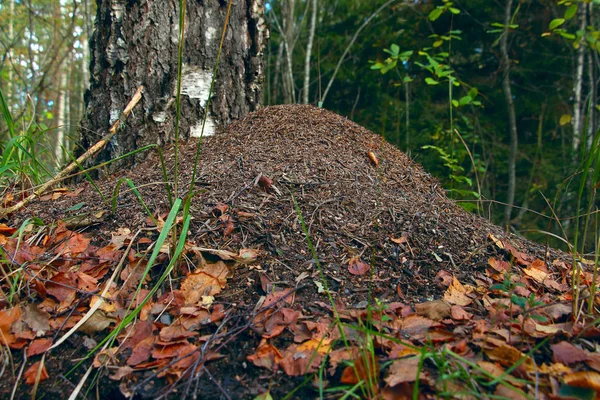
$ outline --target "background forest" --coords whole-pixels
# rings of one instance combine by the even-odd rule
[[[597,236],[595,193],[597,188],[600,157],[598,150],[599,109],[598,105],[600,1],[530,0],[407,1],[341,0],[281,0],[265,2],[271,34],[267,56],[267,77],[264,83],[265,105],[305,102],[330,109],[385,137],[438,177],[445,189],[465,207],[528,237],[565,248],[564,239],[583,249],[578,236],[589,238],[585,251],[593,251]],[[0,2],[1,89],[8,109],[26,137],[36,139],[39,164],[30,178],[44,180],[68,158],[77,140],[85,90],[89,80],[89,39],[93,26],[95,3],[91,0],[4,0]],[[3,128],[0,145],[4,150],[14,137]]]

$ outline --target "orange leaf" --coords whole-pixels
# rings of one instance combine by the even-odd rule
[[[24,374],[26,384],[31,385],[35,384],[38,374],[38,370],[40,367],[41,361],[38,361],[31,366]],[[39,378],[39,382],[43,381],[49,378],[45,365],[41,367],[41,372]]]
[[[34,340],[33,340],[26,353],[28,358],[37,355],[44,353],[52,344],[52,338],[39,338]]]
[[[378,166],[379,162],[376,156],[373,152],[369,151],[368,154],[368,156],[369,158],[376,167]]]

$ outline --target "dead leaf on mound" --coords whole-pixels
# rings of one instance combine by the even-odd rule
[[[368,156],[371,161],[376,168],[379,164],[378,158],[376,156],[374,152],[370,151],[368,152]]]
[[[463,285],[454,277],[451,285],[444,294],[444,299],[450,304],[462,306],[466,306],[472,303],[472,299],[466,295],[472,292],[472,288],[468,286]]]
[[[290,308],[281,308],[272,313],[264,322],[262,336],[267,339],[275,337],[281,334],[285,328],[296,323],[301,314],[297,311]],[[257,326],[261,324],[260,320],[256,320]]]
[[[266,339],[262,339],[255,353],[247,357],[248,360],[258,367],[263,367],[272,370],[274,366],[279,364],[283,357],[280,351],[276,347],[269,343]]]
[[[361,261],[360,256],[355,256],[351,258],[350,258],[349,262],[348,271],[353,275],[363,275],[370,270],[370,265],[365,263]]]
[[[34,340],[33,340],[27,350],[26,354],[28,358],[37,355],[41,354],[45,352],[49,349],[52,344],[52,338],[39,338]]]
[[[141,363],[146,361],[150,358],[153,347],[156,339],[152,336],[148,336],[138,342],[133,346],[131,356],[127,359],[126,364],[129,366],[135,366]]]
[[[527,371],[533,371],[535,367],[533,360],[528,356],[523,353],[516,348],[507,344],[503,344],[499,346],[489,349],[484,349],[485,354],[492,360],[498,362],[505,367],[511,367],[520,362],[522,367],[523,365]]]
[[[562,364],[569,365],[580,362],[588,360],[588,354],[583,350],[566,341],[563,341],[556,344],[550,346],[553,353],[553,357],[554,361]]]
[[[214,255],[218,256],[221,260],[226,261],[235,261],[239,263],[245,264],[249,264],[255,262],[260,255],[260,250],[256,249],[250,249],[246,248],[240,249],[237,254],[233,252],[225,250],[213,249],[206,248],[194,246],[190,246],[188,250],[202,253],[205,252]]]
[[[415,304],[415,310],[417,314],[431,319],[437,321],[439,321],[448,317],[451,315],[451,306],[446,302],[442,300],[433,301],[417,304]]]
[[[499,278],[500,282],[503,278],[504,274],[510,271],[511,265],[507,262],[503,260],[499,260],[493,257],[489,257],[488,263],[499,275],[494,276],[494,279]]]
[[[186,305],[194,305],[199,303],[203,296],[213,296],[219,293],[226,285],[228,277],[230,273],[229,269],[224,262],[218,261],[217,263],[207,264],[199,269],[188,275],[181,284],[181,290],[184,296]]]
[[[426,379],[429,374],[425,371],[421,370],[420,376],[418,376],[420,359],[419,357],[411,357],[397,360],[392,363],[388,370],[388,374],[384,380],[391,387],[404,383],[408,383],[415,382],[417,378]]]
[[[10,346],[16,343],[17,339],[11,331],[11,327],[14,322],[20,318],[21,314],[20,308],[18,306],[8,311],[0,311],[0,333],[1,335],[0,340],[2,345],[6,345]]]
[[[597,392],[600,392],[600,374],[594,371],[581,371],[577,372],[571,373],[564,376],[564,383],[570,386],[575,386],[575,387],[591,389]]]
[[[400,330],[407,334],[416,339],[422,340],[426,338],[428,330],[432,327],[440,325],[438,323],[428,318],[423,317],[415,314],[411,314],[405,318],[400,318],[394,321],[393,321],[392,325],[395,329]]]
[[[22,304],[22,315],[21,320],[38,336],[44,336],[46,332],[50,329],[49,319],[50,315],[46,312],[37,307],[37,305],[30,303]]]
[[[37,382],[38,370],[40,369],[41,361],[39,361],[30,366],[24,374],[25,383],[29,385],[33,385]],[[41,368],[41,372],[39,378],[39,382],[43,381],[49,378],[47,370],[44,364]]]
[[[361,381],[366,382],[378,382],[380,373],[378,362],[368,352],[365,354],[359,355],[354,359],[353,364],[346,367],[343,371],[340,379],[340,383],[354,385]],[[373,389],[377,390],[379,386],[374,386]]]
[[[289,376],[299,376],[317,371],[321,363],[323,356],[321,353],[317,352],[313,349],[309,349],[301,350],[299,344],[291,344],[284,352],[280,365],[284,371]]]

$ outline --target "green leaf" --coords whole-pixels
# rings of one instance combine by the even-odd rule
[[[460,14],[460,10],[456,8],[452,7],[449,7],[448,9],[451,13],[457,15],[455,14]]]
[[[433,45],[434,48],[440,47],[443,43],[443,40],[438,40],[434,42]]]
[[[478,94],[478,89],[476,87],[472,87],[468,92],[468,94],[473,100]]]
[[[413,80],[410,76],[406,76],[403,78],[403,82],[408,83],[413,81]]]
[[[81,202],[67,209],[66,211],[76,211],[82,208],[85,204],[84,202]]]
[[[390,47],[392,54],[396,56],[398,55],[400,48],[398,45],[394,44],[393,43]]]
[[[427,77],[426,79],[425,77],[425,82],[429,85],[435,85],[439,84],[439,82],[429,77]]]
[[[443,11],[443,8],[435,8],[430,12],[429,17],[430,20],[433,21],[437,20],[441,15]]]
[[[565,19],[563,18],[557,18],[559,19],[555,19],[550,22],[549,27],[550,30],[553,30],[562,25],[565,21]]]
[[[456,108],[460,107],[459,106],[459,102],[457,100],[453,99],[452,101],[452,105]]]
[[[577,37],[573,34],[566,32],[562,31],[564,32],[560,32],[560,35],[565,38],[571,40],[577,39],[575,38]]]
[[[466,105],[472,102],[472,97],[468,95],[461,98],[459,104],[462,106]]]
[[[578,8],[578,6],[576,3],[571,5],[565,10],[564,17],[565,20],[569,20],[573,18],[577,12]]]

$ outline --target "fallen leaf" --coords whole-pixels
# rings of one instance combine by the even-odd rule
[[[368,156],[372,163],[377,167],[379,164],[379,162],[374,152],[370,151],[368,152]]]
[[[349,260],[349,264],[348,269],[351,275],[363,275],[370,270],[370,265],[365,263],[360,260],[360,256],[354,256]]]
[[[27,350],[26,354],[28,358],[37,355],[44,353],[52,344],[52,338],[39,338],[34,340],[33,340]]]
[[[466,306],[472,303],[472,299],[467,296],[467,288],[463,285],[454,277],[451,285],[444,294],[444,298],[448,303],[461,306]]]
[[[41,361],[38,361],[29,367],[25,373],[24,372],[25,383],[29,385],[34,385],[36,382],[38,374],[38,371],[40,367]],[[39,383],[49,378],[45,365],[41,367],[41,372],[39,378]]]
[[[273,183],[273,181],[267,177],[261,174],[258,180],[258,185],[264,189],[267,193],[269,192]]]
[[[599,393],[600,389],[600,373],[593,371],[580,371],[571,373],[564,376],[564,383],[571,386],[575,386],[575,387],[592,389]]]
[[[260,367],[266,368],[272,370],[275,365],[279,364],[283,357],[280,351],[274,346],[270,344],[267,340],[263,339],[256,350],[255,354],[253,354],[247,357],[249,361],[253,363],[255,366]]]
[[[306,351],[302,351],[298,349],[299,345],[295,344],[291,344],[284,352],[280,365],[284,371],[289,376],[299,376],[317,371],[321,363],[323,357],[320,353],[308,350]]]
[[[420,359],[419,357],[410,357],[394,361],[390,367],[389,366],[388,374],[384,380],[391,387],[404,383],[415,382],[418,376]],[[421,370],[421,378],[427,375],[425,371]]]
[[[553,353],[553,358],[555,362],[563,364],[568,365],[588,360],[588,356],[586,352],[570,343],[565,341],[562,341],[558,343],[550,346]]]
[[[433,301],[417,304],[415,304],[415,310],[417,314],[431,319],[437,321],[439,321],[448,317],[451,315],[451,306],[446,302],[442,300]]]
[[[218,262],[204,266],[188,275],[181,284],[180,288],[184,296],[186,305],[194,305],[201,301],[203,296],[213,296],[219,293],[226,285],[227,279],[230,273],[229,269],[223,261]]]

